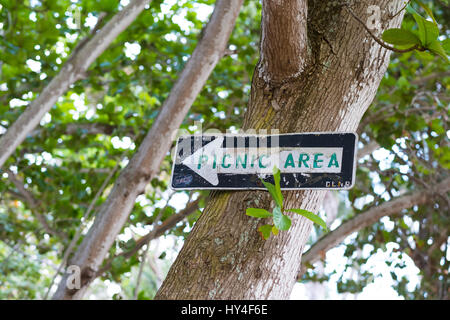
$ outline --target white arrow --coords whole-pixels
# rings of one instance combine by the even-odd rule
[[[203,156],[206,156],[206,160],[213,155],[216,151],[221,149],[224,138],[223,136],[218,136],[216,139],[194,152],[194,153],[183,160],[182,163],[198,174],[211,184],[214,185],[218,185],[219,181],[217,171],[213,169],[213,165],[210,161],[206,161],[206,163],[202,163],[199,168],[198,162],[196,163],[195,159],[199,159]]]

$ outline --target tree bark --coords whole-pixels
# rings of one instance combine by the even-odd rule
[[[119,12],[99,31],[91,39],[86,42],[82,41],[77,47],[61,69],[57,76],[53,78],[50,82],[33,102],[25,110],[8,130],[0,139],[0,168],[33,129],[38,126],[42,118],[51,108],[55,104],[57,100],[74,82],[83,77],[88,68],[104,51],[117,36],[128,27],[143,10],[150,0],[133,0],[124,9]]]
[[[421,205],[433,200],[433,195],[440,194],[445,195],[450,189],[450,178],[447,178],[430,190],[421,190],[391,200],[357,215],[351,219],[345,222],[336,229],[327,234],[316,242],[308,251],[303,254],[302,260],[302,266],[298,278],[299,281],[306,270],[306,264],[312,264],[322,259],[327,251],[335,247],[351,234],[371,225],[385,216],[389,216],[410,208],[416,205]]]
[[[178,129],[192,104],[217,63],[222,57],[242,4],[243,0],[217,0],[213,13],[204,34],[172,89],[151,129],[147,134],[135,155],[117,179],[107,199],[101,207],[93,224],[70,263],[79,266],[81,270],[81,290],[69,290],[66,286],[67,274],[63,277],[53,299],[78,299],[82,297],[87,287],[95,277],[96,272],[121,229],[125,223],[132,209],[138,195],[143,193],[146,185],[158,173],[160,164],[169,151],[172,140],[173,134]]]
[[[306,52],[307,48],[306,41],[307,5],[305,0],[282,0],[278,1],[263,1],[262,6],[261,43],[260,54],[261,52],[259,74],[265,81],[273,84],[277,84],[299,75],[305,65]]]
[[[313,132],[330,131],[334,132],[355,131],[362,116],[373,100],[381,79],[388,66],[390,53],[374,41],[360,24],[343,7],[344,1],[329,1],[309,0],[307,11],[299,13],[303,20],[307,15],[306,30],[296,29],[298,39],[290,39],[301,57],[293,64],[287,56],[296,55],[278,43],[279,39],[286,41],[286,35],[295,36],[282,26],[291,26],[293,21],[285,21],[276,28],[268,30],[270,18],[263,15],[271,14],[271,10],[263,10],[261,44],[262,56],[253,76],[251,96],[242,129],[279,129],[282,133],[293,132]],[[265,222],[244,215],[247,207],[271,209],[273,205],[266,192],[242,191],[238,192],[214,192],[154,299],[288,299],[297,278],[303,249],[310,232],[312,222],[298,215],[291,216],[292,225],[289,231],[283,231],[265,241],[259,235],[256,228]],[[317,213],[324,196],[324,191],[284,191],[285,208],[301,208]],[[390,20],[387,0],[376,0],[371,3],[380,7],[382,30],[400,26],[403,13]],[[264,63],[264,52],[272,52],[271,59],[279,59],[276,65],[284,76],[272,81],[277,74],[269,65]],[[351,10],[364,20],[368,17],[366,4],[357,1]],[[262,3],[264,8],[280,5],[287,5],[284,1],[266,0]],[[306,9],[306,1],[296,1],[296,8],[301,11]],[[394,10],[400,9],[401,1],[397,1],[389,7]],[[306,39],[307,51],[297,43]],[[294,19],[286,11],[285,19]]]

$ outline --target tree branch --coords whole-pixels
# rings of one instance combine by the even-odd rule
[[[409,48],[405,49],[398,49],[385,43],[374,34],[358,16],[350,9],[348,5],[344,5],[344,8],[351,14],[353,18],[359,22],[374,40],[381,46],[386,49],[399,53],[404,53],[409,52],[415,50],[424,51],[424,49],[420,47],[421,46],[417,44]]]
[[[383,217],[392,215],[398,213],[404,209],[408,209],[416,205],[420,205],[428,202],[433,199],[432,195],[440,194],[444,194],[450,191],[450,178],[448,178],[438,184],[433,188],[426,190],[420,190],[407,195],[402,196],[384,203],[359,214],[345,222],[336,229],[330,232],[318,240],[307,252],[303,254],[302,259],[301,269],[296,279],[300,280],[307,268],[306,264],[312,264],[319,260],[329,250],[333,248],[343,241],[349,235],[371,225]]]
[[[66,273],[53,299],[78,299],[83,295],[90,281],[102,263],[104,258],[127,219],[133,207],[138,195],[143,193],[148,182],[159,172],[159,168],[172,143],[172,134],[178,129],[195,99],[217,63],[222,57],[241,7],[244,0],[218,0],[204,34],[174,85],[168,97],[162,105],[161,110],[139,148],[126,167],[119,176],[107,199],[102,206],[88,234],[84,239],[74,256],[73,263],[82,269],[82,288],[78,290],[68,290],[65,286]]]
[[[44,300],[46,300],[48,296],[56,278],[59,274],[64,265],[66,264],[76,245],[81,235],[84,228],[84,225],[88,220],[93,209],[96,203],[100,197],[118,169],[120,164],[120,160],[118,160],[115,166],[108,175],[103,182],[90,204],[83,216],[81,223],[78,228],[74,236],[71,240],[67,248],[64,253],[63,258],[52,280],[44,297]],[[123,154],[120,158],[123,159]]]
[[[389,16],[391,17],[390,18],[392,19],[399,15],[402,11],[406,9],[406,8],[409,4],[411,1],[412,0],[408,0],[404,6],[394,14]]]
[[[436,79],[442,79],[442,81],[444,77],[446,77],[450,76],[450,70],[446,70],[448,71],[439,72],[435,72],[428,75],[417,78],[411,81],[411,84],[420,86],[426,84],[428,81]]]
[[[118,126],[102,123],[67,123],[69,124],[59,125],[56,129],[56,130],[60,129],[58,127],[64,127],[64,134],[69,135],[73,135],[79,132],[83,134],[93,135],[97,134],[110,135],[117,129],[121,130],[131,137],[134,137],[135,135],[132,127],[122,126]],[[47,128],[38,128],[29,133],[28,137],[38,136],[42,134]]]
[[[8,175],[8,179],[12,182],[17,189],[22,198],[25,202],[30,208],[34,214],[36,218],[40,223],[48,234],[56,236],[62,239],[67,239],[67,235],[59,231],[52,229],[49,225],[45,217],[39,212],[40,202],[34,198],[30,191],[25,188],[25,186],[17,177],[11,170],[7,169],[5,171]]]
[[[357,158],[358,160],[366,156],[371,154],[381,146],[375,141],[370,141],[368,144],[364,145],[365,146],[357,151]]]
[[[138,273],[135,287],[133,296],[134,300],[137,300],[139,291],[140,284],[141,282],[143,269],[145,265],[148,253],[150,247],[149,242],[150,244],[150,240],[149,240],[145,243],[146,247],[146,248],[144,252],[141,256],[141,260]],[[162,216],[166,210],[169,205],[169,203],[175,192],[173,192],[169,197],[166,202],[165,206],[161,209],[153,222],[154,226],[158,224]],[[151,236],[154,236],[155,230],[154,228],[150,233]]]
[[[122,256],[127,259],[131,257],[139,251],[144,245],[148,243],[152,240],[161,236],[167,231],[173,228],[176,224],[195,212],[199,209],[199,204],[201,197],[198,198],[198,199],[187,204],[187,206],[177,214],[171,216],[164,221],[161,225],[155,226],[155,228],[146,235],[138,239],[135,246],[131,250],[123,252],[116,256],[110,259],[105,264],[101,269],[99,269],[95,276],[95,278],[102,275],[111,268],[113,259]]]
[[[56,102],[59,97],[76,81],[82,77],[88,68],[119,34],[128,27],[139,14],[143,11],[149,0],[134,0],[107,22],[105,26],[92,37],[86,44],[82,45],[80,49],[75,51],[61,69],[57,76],[53,78],[40,94],[25,110],[8,130],[0,139],[0,168],[27,136],[40,122],[42,118],[51,108]]]

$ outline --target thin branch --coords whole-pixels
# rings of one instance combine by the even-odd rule
[[[302,264],[297,279],[300,280],[307,268],[307,264],[312,264],[319,260],[329,250],[333,248],[343,241],[347,236],[364,228],[374,223],[384,216],[389,216],[401,212],[402,210],[410,208],[414,206],[423,204],[433,200],[433,195],[444,194],[450,190],[450,178],[448,178],[428,190],[421,190],[391,200],[357,215],[339,226],[338,228],[330,232],[318,240],[307,252],[302,255]]]
[[[74,248],[79,239],[84,228],[84,225],[88,219],[97,201],[103,193],[105,189],[108,185],[111,179],[116,172],[120,164],[118,160],[115,166],[107,177],[104,181],[100,188],[97,192],[86,211],[83,216],[81,223],[78,228],[75,235],[68,246],[65,252],[62,260],[52,280],[44,297],[44,301],[47,299],[56,278],[59,274],[61,270],[67,262],[69,256],[71,255]]]
[[[431,257],[434,251],[442,246],[442,244],[448,240],[448,234],[446,233],[442,233],[438,238],[433,241],[432,245],[428,248],[426,256]]]
[[[143,254],[142,255],[142,260],[139,269],[134,292],[134,300],[137,300],[141,278],[144,266],[146,262],[147,256],[150,246],[150,241],[149,239],[146,243],[146,248]],[[159,212],[153,223],[156,226],[159,222],[162,216],[166,210],[172,197],[174,196],[175,192],[173,192],[169,197],[167,201],[166,200],[166,204]],[[154,238],[155,229],[155,227],[150,233]]]
[[[77,173],[88,174],[94,174],[99,175],[104,174],[108,174],[111,172],[112,168],[102,167],[104,168],[97,168],[83,167],[83,168],[76,169]],[[41,167],[45,167],[48,170],[61,170],[71,172],[75,169],[71,168],[62,166],[55,166],[51,165],[41,164]]]
[[[439,72],[435,72],[425,76],[418,78],[415,79],[411,81],[411,84],[416,85],[422,85],[427,83],[428,81],[436,79],[442,79],[442,81],[444,77],[446,77],[450,76],[450,70],[446,70],[448,71]]]
[[[161,236],[167,231],[173,228],[176,224],[180,222],[190,215],[197,211],[199,208],[199,203],[202,197],[200,197],[193,201],[187,204],[185,208],[178,213],[169,217],[160,225],[155,227],[154,232],[153,230],[146,235],[137,240],[135,247],[128,251],[123,252],[110,259],[106,262],[102,268],[97,271],[95,278],[103,275],[107,271],[111,268],[113,260],[118,257],[123,257],[127,259],[133,256],[137,252],[147,243],[152,240]]]
[[[11,189],[7,189],[6,192],[7,192],[11,195],[12,195],[14,199],[17,199],[23,202],[24,203],[26,203],[27,200],[22,194]]]
[[[404,53],[416,50],[423,51],[425,50],[421,47],[421,46],[417,44],[409,48],[405,49],[398,49],[385,43],[374,34],[358,16],[350,9],[348,5],[344,5],[343,7],[360,23],[374,40],[381,46],[386,49],[399,53]]]
[[[30,208],[35,209],[39,206],[39,203],[34,197],[29,190],[27,190],[25,186],[17,177],[15,173],[8,169],[4,170],[7,173],[8,177],[8,179],[12,182],[17,189],[23,196]],[[40,214],[36,214],[39,215],[39,220],[41,220]],[[46,224],[45,220],[43,224]]]
[[[373,114],[370,114],[362,119],[359,125],[358,124],[357,132],[359,135],[362,134],[365,128],[368,124],[376,121],[380,119],[380,115],[382,116],[385,111],[389,111],[390,110],[395,109],[399,106],[389,104],[382,107],[374,112],[370,112]]]
[[[36,255],[31,255],[21,250],[20,251],[20,247],[14,251],[26,258],[32,261],[34,260],[35,261],[41,264],[45,264],[55,270],[57,269],[57,266],[47,259],[40,259],[35,256]],[[14,246],[3,239],[0,239],[0,241],[1,241],[10,248],[12,249],[13,247]],[[28,239],[25,239],[24,243],[28,242],[26,240]]]
[[[106,12],[100,12],[99,17],[98,15],[97,21],[94,27],[89,33],[89,35],[84,38],[77,43],[72,52],[71,57],[69,57],[68,62],[76,56],[75,53],[81,50],[91,39],[94,34],[99,30],[102,23],[107,14]]]
[[[364,148],[359,149],[357,152],[357,156],[358,160],[366,156],[367,155],[371,154],[381,146],[375,141],[373,140],[371,141],[362,147]]]
[[[7,263],[10,258],[15,252],[19,250],[19,248],[23,242],[23,240],[21,239],[12,247],[10,247],[11,249],[10,253],[7,255],[5,259],[1,262],[0,266],[3,268]]]
[[[392,19],[399,15],[405,8],[406,10],[406,8],[411,1],[412,0],[408,0],[404,6],[394,14],[393,15],[389,15],[390,18]]]
[[[67,238],[67,235],[59,231],[52,229],[48,223],[45,217],[39,212],[40,208],[40,201],[36,200],[29,190],[25,188],[25,186],[11,170],[7,169],[5,171],[8,175],[8,179],[12,182],[22,196],[26,203],[30,208],[34,214],[36,218],[40,223],[43,227],[45,231],[49,234],[65,239]]]
[[[78,133],[90,135],[101,134],[106,135],[110,135],[117,130],[123,132],[132,138],[135,138],[135,136],[133,128],[128,126],[117,126],[104,123],[98,123],[95,122],[91,123],[73,123],[57,125],[55,129],[57,130],[64,127],[64,134],[69,135],[73,135]],[[27,137],[32,137],[41,135],[47,128],[44,127],[33,130]]]
[[[358,127],[357,131],[358,135],[362,133],[367,125],[371,123],[378,122],[396,115],[399,111],[397,105],[387,105],[374,113],[364,118],[363,119]],[[418,102],[414,104],[419,105],[419,107],[410,106],[412,107],[400,112],[404,115],[405,116],[416,113],[424,115],[425,112],[435,112],[429,116],[432,116],[438,111],[436,106],[430,106],[426,105],[424,106]]]

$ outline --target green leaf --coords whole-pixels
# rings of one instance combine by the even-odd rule
[[[281,191],[280,182],[281,176],[280,171],[275,165],[273,168],[273,173],[275,185],[275,191],[277,195],[277,197],[280,201],[280,203],[276,203],[281,207],[282,210],[283,208],[283,197]]]
[[[305,217],[324,228],[326,232],[328,230],[325,222],[317,215],[309,211],[302,209],[289,209],[289,211],[296,213]]]
[[[162,252],[159,256],[158,259],[164,259],[165,258],[167,254],[166,255],[166,251]]]
[[[286,215],[282,215],[281,219],[281,223],[279,227],[280,230],[289,230],[290,227],[292,223],[291,219]]]
[[[120,273],[121,270],[125,263],[125,258],[122,256],[118,256],[113,259],[111,265],[113,271],[119,273]]]
[[[256,208],[247,208],[246,211],[246,215],[257,218],[267,218],[272,216],[272,213],[264,209]]]
[[[439,30],[437,26],[433,23],[427,20],[415,12],[413,15],[418,25],[419,32],[419,36],[421,43],[424,47],[428,47],[428,45],[437,39],[439,35]]]
[[[282,214],[281,210],[279,206],[276,206],[273,210],[273,218],[275,226],[277,226],[278,229],[281,229],[278,226],[278,224],[281,219]]]
[[[424,63],[428,63],[434,60],[435,59],[435,55],[428,51],[416,51],[415,54],[417,55],[418,59]]]
[[[444,49],[447,55],[450,53],[450,38],[448,38],[446,39],[441,42],[442,46]]]
[[[281,208],[277,206],[277,207],[274,208],[273,213],[273,219],[275,227],[280,230],[287,230],[289,229],[291,225],[291,221],[290,218],[283,214],[282,215]]]
[[[432,19],[435,24],[437,25],[437,22],[435,18],[431,9],[421,1],[419,0],[415,0],[415,2],[419,4],[424,10]]]
[[[137,300],[150,300],[150,299],[146,294],[144,290],[140,291],[137,297]]]
[[[447,63],[449,61],[448,58],[447,54],[440,42],[437,40],[428,45],[427,48],[430,51],[438,55],[444,59]]]
[[[272,229],[272,225],[266,224],[268,225],[263,225],[258,228],[258,230],[263,238],[263,239],[267,240],[270,236]]]
[[[261,179],[262,182],[272,196],[278,206],[281,207],[282,205],[282,200],[280,199],[276,190],[276,188],[273,184],[266,182],[265,181]]]
[[[410,5],[412,4],[407,4],[406,9],[407,12],[413,15],[414,14],[418,14],[419,16],[419,13]]]
[[[278,235],[279,231],[279,230],[276,226],[272,226],[272,230],[271,228],[273,234],[276,235]]]
[[[421,43],[419,38],[413,33],[407,30],[403,29],[393,28],[394,29],[389,29],[384,31],[382,35],[382,39],[386,42],[395,45],[414,45],[419,44]]]

